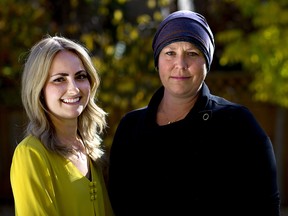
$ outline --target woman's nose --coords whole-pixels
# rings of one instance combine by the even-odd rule
[[[188,68],[188,64],[186,60],[184,55],[178,55],[177,60],[177,66],[181,69],[187,69]]]
[[[74,94],[79,92],[79,88],[76,81],[72,80],[68,82],[68,90],[67,88],[68,92],[69,93],[73,93],[71,94],[75,93]]]

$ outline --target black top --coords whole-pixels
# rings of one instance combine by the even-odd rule
[[[220,97],[211,94],[205,83],[201,89],[200,96],[195,105],[184,119],[169,125],[159,126],[156,122],[156,113],[164,92],[164,87],[160,88],[153,96],[147,107],[127,113],[122,119],[117,129],[111,149],[108,190],[116,216],[131,216],[174,215],[178,216],[187,215],[206,216],[210,215],[233,216],[239,215],[244,216],[278,216],[280,211],[279,191],[277,185],[276,163],[272,145],[269,138],[248,109],[242,106],[228,101]]]

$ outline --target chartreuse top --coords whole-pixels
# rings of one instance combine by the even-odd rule
[[[92,181],[83,176],[77,168],[70,161],[55,153],[48,151],[38,139],[32,136],[28,136],[17,146],[13,156],[10,175],[15,204],[15,214],[21,216],[33,215],[42,216],[47,215],[52,216],[56,215],[63,216],[90,216],[94,215],[101,216],[113,216],[112,210],[106,189],[104,179],[100,168],[90,161],[91,176]]]

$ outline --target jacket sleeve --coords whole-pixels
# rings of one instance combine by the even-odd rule
[[[44,149],[38,148],[32,145],[27,145],[27,143],[20,143],[16,148],[13,156],[11,168],[10,173],[10,177],[11,183],[15,204],[15,214],[20,216],[33,215],[57,215],[55,203],[55,196],[51,179],[51,173],[49,170],[49,165],[45,159]]]

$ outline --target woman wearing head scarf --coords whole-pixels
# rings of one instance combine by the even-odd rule
[[[94,215],[101,216],[112,216],[113,214],[102,172],[103,154],[100,135],[106,126],[106,112],[95,103],[95,97],[100,81],[98,73],[94,67],[86,48],[67,38],[47,36],[33,46],[24,67],[22,78],[22,101],[29,120],[26,131],[26,136],[17,146],[14,152],[11,168],[11,183],[15,204],[15,215],[24,216],[32,215],[43,216],[90,216]]]
[[[276,164],[272,145],[269,138],[249,110],[245,107],[211,94],[208,87],[204,82],[211,65],[215,46],[213,35],[204,17],[197,13],[189,11],[178,11],[171,14],[159,25],[153,41],[154,60],[162,85],[154,94],[147,107],[129,112],[122,118],[115,135],[110,154],[110,162],[108,190],[113,208],[117,216],[148,215],[185,215],[206,216],[210,215],[233,216],[279,216],[279,195],[276,174]]]

